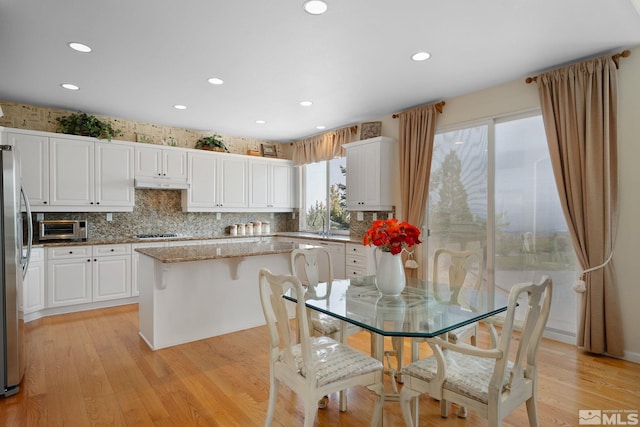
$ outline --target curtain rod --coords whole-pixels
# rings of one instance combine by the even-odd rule
[[[625,58],[630,56],[631,55],[631,51],[629,50],[625,50],[621,52],[613,55],[612,54],[612,58],[616,65],[616,68],[618,68],[618,62],[621,56]],[[528,84],[533,83],[531,82],[537,81],[537,76],[532,76],[534,77],[527,77],[525,81]]]
[[[435,107],[439,113],[441,113],[443,112],[443,108],[445,104],[445,101],[438,102],[440,103],[435,104]],[[401,113],[397,113],[392,115],[392,118],[398,118]]]

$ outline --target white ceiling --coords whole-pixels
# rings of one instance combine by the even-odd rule
[[[159,124],[283,142],[319,133],[318,124],[330,129],[367,121],[417,105],[441,100],[510,81],[586,57],[640,45],[640,15],[630,0],[328,0],[329,12],[319,17],[303,12],[301,0],[46,0],[0,0],[0,100],[52,107]],[[65,45],[73,40],[90,45],[94,52],[83,54],[73,51]],[[433,54],[431,59],[419,63],[409,60],[410,55],[423,49]],[[219,87],[207,83],[209,77],[220,77],[226,82]],[[75,83],[81,89],[73,92],[60,87],[61,83]],[[300,107],[301,100],[313,100],[311,107]],[[174,110],[174,104],[185,104],[188,110]]]

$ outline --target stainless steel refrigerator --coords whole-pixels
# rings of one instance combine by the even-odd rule
[[[21,187],[20,172],[20,165],[16,149],[8,143],[6,133],[0,132],[0,163],[2,167],[0,178],[0,396],[9,396],[18,392],[25,368],[24,341],[24,324],[22,307],[23,281],[29,262],[32,236],[31,215],[27,198]],[[22,210],[27,213],[28,234],[24,237]],[[25,237],[28,243],[23,251],[23,241]]]

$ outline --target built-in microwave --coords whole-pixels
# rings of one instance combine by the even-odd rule
[[[44,220],[39,222],[39,240],[64,240],[77,241],[86,240],[88,236],[87,220]]]

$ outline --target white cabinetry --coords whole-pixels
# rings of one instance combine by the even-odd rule
[[[101,210],[132,211],[134,204],[133,173],[133,148],[130,144],[113,142],[95,142],[82,139],[50,138],[49,166],[50,170],[50,194],[52,206],[68,208],[72,210]]]
[[[114,245],[98,245],[94,246],[86,245],[57,247],[47,248],[47,307],[51,308],[127,297],[131,296],[131,247],[128,243]]]
[[[182,192],[182,206],[184,212],[242,211],[248,207],[248,162],[245,156],[204,152],[188,152],[188,164],[190,188]]]
[[[16,145],[21,161],[21,176],[33,210],[38,212],[69,211],[132,211],[134,204],[133,175],[133,144],[124,142],[102,142],[91,138],[15,129],[8,132],[9,140]]]
[[[325,248],[330,252],[334,279],[342,279],[346,278],[345,265],[345,244],[340,242],[332,242],[320,239],[306,239],[296,238],[278,237],[278,241],[292,242],[290,243],[305,245],[320,246]],[[324,259],[320,259],[319,263],[320,273],[321,271],[320,280],[324,281],[327,279],[326,275],[322,274],[322,272],[327,270],[328,266]],[[298,266],[298,271],[302,266]]]
[[[375,269],[374,248],[368,246],[364,246],[360,244],[346,243],[346,276],[347,278],[366,276],[375,274]]]
[[[23,185],[32,207],[37,209],[42,206],[49,206],[49,138],[41,134],[35,135],[8,132],[10,144],[16,146],[21,159],[21,173]]]
[[[92,299],[94,302],[114,299],[125,298],[131,296],[131,245],[127,244],[115,244],[113,245],[99,245],[93,246],[92,251],[93,256],[92,263],[92,278],[93,292]]]
[[[25,315],[45,308],[45,273],[44,252],[44,248],[32,248],[29,266],[23,282],[23,311]]]
[[[347,206],[350,211],[388,211],[393,209],[393,198],[392,189],[393,181],[391,171],[396,158],[392,139],[385,137],[378,137],[342,145],[346,150],[346,166]]]
[[[92,288],[91,283],[92,278],[91,269],[91,257],[92,255],[91,246],[71,246],[48,248],[46,249],[47,257],[47,308],[87,303],[91,301],[91,292]]]
[[[282,211],[289,211],[296,207],[295,187],[296,169],[290,161],[282,160],[252,160],[249,161],[250,174],[249,207],[253,210]]]
[[[131,245],[132,254],[131,259],[132,259],[131,270],[131,280],[132,296],[139,296],[138,278],[139,262],[140,257],[140,253],[135,250],[137,248],[163,247],[167,246],[166,242],[147,242],[143,243],[135,243]]]
[[[133,181],[134,183],[134,149],[132,145],[113,142],[108,143],[95,142],[95,196],[96,204],[104,207],[115,208],[119,207],[133,209],[135,203]]]
[[[150,146],[135,146],[135,178],[157,178],[181,180],[186,182],[187,178],[187,154],[185,150],[179,148]]]

